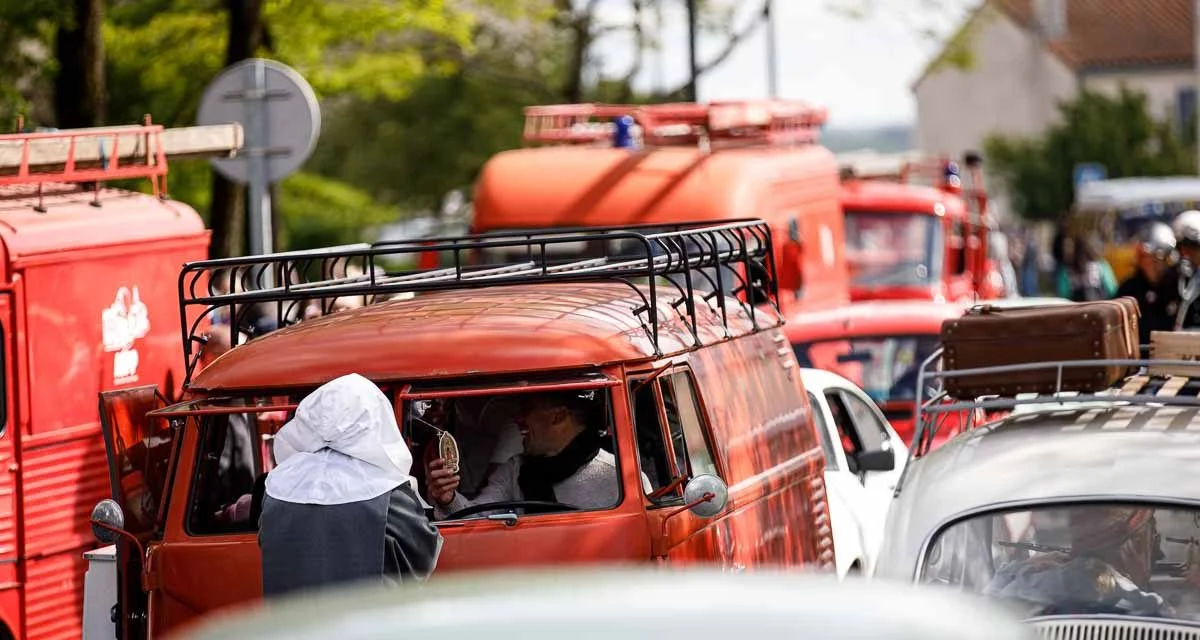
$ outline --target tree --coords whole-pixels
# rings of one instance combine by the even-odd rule
[[[60,17],[56,31],[54,47],[58,68],[54,83],[56,124],[61,128],[74,128],[94,126],[104,123],[107,104],[104,46],[102,35],[105,10],[104,0],[71,0],[68,4],[71,10]]]
[[[1146,95],[1122,87],[1115,96],[1084,89],[1075,99],[1059,105],[1060,121],[1049,127],[1043,135],[1031,138],[992,136],[985,143],[986,154],[996,174],[1014,196],[1014,207],[1017,213],[1029,219],[1053,219],[1070,208],[1074,199],[1073,178],[1074,167],[1080,162],[1098,162],[1105,165],[1111,178],[1143,176],[1159,176],[1195,173],[1195,154],[1191,136],[1177,130],[1172,123],[1157,120],[1148,112]]]

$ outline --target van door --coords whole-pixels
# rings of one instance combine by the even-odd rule
[[[100,414],[108,461],[112,494],[124,512],[124,530],[134,536],[143,546],[156,535],[162,522],[165,488],[168,484],[175,438],[175,432],[166,420],[146,418],[149,412],[162,408],[167,404],[155,384],[100,393]],[[146,597],[141,587],[142,557],[123,537],[118,543],[118,557],[119,601],[123,638],[144,637],[144,621],[146,613]]]

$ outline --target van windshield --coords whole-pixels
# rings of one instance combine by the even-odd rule
[[[615,508],[622,500],[609,388],[596,385],[591,387],[521,393],[506,389],[493,394],[463,389],[411,393],[418,398],[404,402],[402,425],[413,452],[413,472],[423,497],[434,507],[435,520],[451,520],[486,517],[491,514],[510,513],[518,515]],[[458,488],[445,491],[433,476],[431,465],[438,460],[442,466],[457,467]]]
[[[847,245],[847,259],[851,274],[852,286],[868,288],[928,286],[940,281],[943,247],[940,219],[930,214],[891,212],[884,213],[847,211],[845,217],[845,234]]]
[[[835,339],[794,344],[795,353],[802,367],[821,369],[835,372],[857,384],[877,403],[896,401],[912,401],[916,398],[917,376],[921,363],[939,347],[938,335],[911,335],[907,336],[871,336]],[[927,393],[925,399],[932,397]]]
[[[1145,504],[1073,504],[993,513],[962,520],[941,531],[933,540],[921,572],[922,583],[947,585],[973,592],[1013,605],[1023,616],[1076,615],[1100,614],[1162,617],[1200,621],[1200,570],[1193,562],[1200,550],[1200,510]]]

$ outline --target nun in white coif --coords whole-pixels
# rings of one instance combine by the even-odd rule
[[[273,448],[278,466],[267,475],[259,533],[264,597],[308,590],[339,583],[371,579],[425,579],[435,567],[443,539],[425,515],[411,472],[412,457],[399,431],[391,403],[375,384],[355,373],[331,380],[301,401],[294,418],[278,431]]]

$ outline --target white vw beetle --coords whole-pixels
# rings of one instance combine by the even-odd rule
[[[893,490],[907,459],[907,447],[868,395],[848,379],[830,372],[814,369],[801,369],[802,381],[807,391],[826,458],[825,480],[829,498],[837,573],[843,577],[854,571],[869,575],[873,568]]]
[[[993,598],[1012,607],[1046,638],[1200,640],[1200,483],[1195,482],[1200,460],[1200,380],[1169,374],[1189,365],[1182,360],[1148,360],[1140,373],[1105,391],[1087,394],[1063,392],[1061,370],[1087,361],[1045,363],[1052,377],[1058,373],[1058,394],[996,397],[923,406],[919,436],[939,413],[970,405],[1013,411],[1006,417],[960,434],[937,449],[910,462],[898,486],[874,576],[926,584],[940,584]],[[991,376],[1039,365],[1031,364],[973,370]],[[1200,334],[1193,335],[1190,350],[1200,354]],[[931,377],[946,377],[956,372],[930,372]],[[1127,366],[1134,361],[1110,361]]]

